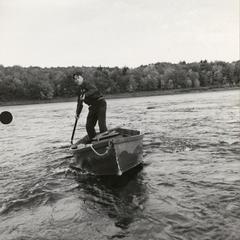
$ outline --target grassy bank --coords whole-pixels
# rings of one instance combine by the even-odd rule
[[[224,87],[218,88],[206,87],[203,87],[199,88],[179,89],[165,90],[145,91],[128,93],[110,94],[105,95],[106,99],[114,99],[123,98],[140,97],[155,96],[164,95],[169,95],[190,93],[209,92],[223,91],[230,90],[239,90],[240,88],[240,87]],[[36,104],[53,103],[70,102],[74,102],[77,100],[77,96],[72,98],[56,98],[49,100],[20,100],[12,101],[0,102],[0,106],[4,106],[23,105]]]

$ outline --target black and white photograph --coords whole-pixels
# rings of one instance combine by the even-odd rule
[[[0,240],[204,240],[240,240],[240,0],[0,0]]]

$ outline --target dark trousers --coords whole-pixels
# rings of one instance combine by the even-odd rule
[[[104,100],[100,100],[95,104],[90,106],[89,108],[89,112],[87,118],[86,129],[90,140],[96,136],[96,135],[95,127],[98,120],[98,124],[100,132],[101,133],[107,131],[106,122],[106,111],[107,105],[105,100],[103,99]]]

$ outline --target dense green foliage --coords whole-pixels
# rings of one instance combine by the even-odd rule
[[[33,100],[53,99],[59,97],[72,97],[76,95],[76,86],[72,78],[72,74],[77,71],[81,71],[86,79],[94,83],[102,93],[108,94],[156,90],[176,89],[185,88],[214,87],[219,87],[240,86],[240,61],[229,63],[220,61],[212,62],[202,61],[200,62],[189,63],[181,62],[179,64],[163,63],[159,63],[142,66],[131,69],[127,67],[121,68],[116,67],[112,68],[106,67],[60,67],[52,68],[28,67],[26,68],[18,66],[6,67],[0,65],[0,101]]]

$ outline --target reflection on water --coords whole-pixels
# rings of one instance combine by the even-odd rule
[[[181,95],[108,100],[108,128],[119,126],[140,130],[145,133],[143,149],[144,153],[144,166],[139,166],[120,177],[97,177],[90,175],[71,172],[68,167],[73,156],[68,152],[74,119],[74,110],[77,103],[63,103],[8,107],[15,117],[10,125],[0,125],[0,145],[1,149],[0,164],[0,239],[138,239],[239,239],[240,233],[240,132],[239,91],[225,91],[227,92],[185,94]],[[75,137],[81,137],[86,134],[84,128],[87,111],[84,107]],[[1,107],[0,112],[7,109]]]
[[[146,187],[143,183],[143,177],[141,171],[144,166],[140,165],[125,173],[121,176],[105,176],[99,177],[78,175],[77,180],[79,184],[78,189],[82,190],[79,197],[84,200],[85,204],[89,205],[88,208],[92,204],[96,205],[101,210],[103,214],[107,214],[111,218],[112,218],[116,226],[124,229],[128,227],[133,220],[136,215],[138,210],[143,210],[144,206],[144,202],[146,201],[147,197]]]

